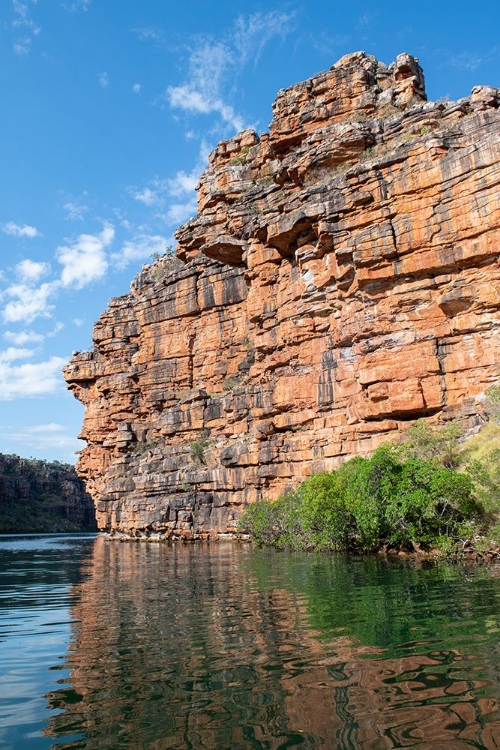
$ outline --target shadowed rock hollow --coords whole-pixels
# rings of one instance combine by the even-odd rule
[[[440,421],[459,417],[469,429],[481,420],[481,394],[498,380],[500,355],[499,317],[500,179],[500,90],[480,85],[459,102],[426,102],[422,72],[416,60],[405,53],[388,67],[362,52],[345,56],[328,71],[278,93],[268,134],[244,131],[214,149],[198,186],[198,216],[177,230],[177,260],[166,256],[141,271],[127,295],[112,300],[93,330],[94,350],[76,354],[64,371],[69,388],[86,407],[82,436],[87,442],[77,467],[95,501],[99,528],[136,534],[208,535],[233,530],[242,507],[262,496],[275,498],[312,472],[336,468],[344,458],[371,453],[382,441],[394,439],[419,417]]]

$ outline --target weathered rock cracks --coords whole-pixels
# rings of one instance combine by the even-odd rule
[[[198,215],[177,231],[177,259],[166,256],[142,270],[126,296],[111,300],[94,329],[94,350],[74,355],[64,373],[69,387],[86,408],[82,437],[88,442],[77,467],[95,501],[99,528],[137,535],[205,536],[233,531],[242,507],[262,496],[276,498],[312,472],[335,468],[346,457],[368,454],[383,441],[394,439],[418,417],[440,420],[460,418],[470,430],[481,420],[481,395],[498,380],[500,284],[500,90],[482,86],[460,101],[426,102],[422,72],[416,60],[405,53],[388,67],[362,52],[343,57],[331,70],[278,93],[269,133],[243,132],[216,147],[198,186]]]

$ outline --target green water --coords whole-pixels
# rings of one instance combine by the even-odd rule
[[[149,748],[153,749],[316,748],[399,748],[444,749],[500,747],[500,567],[470,569],[429,562],[295,555],[230,543],[168,546],[158,544],[110,542],[94,537],[0,538],[0,746],[7,748]]]

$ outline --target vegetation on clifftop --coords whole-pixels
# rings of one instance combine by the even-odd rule
[[[83,481],[77,476],[73,466],[56,461],[52,462],[34,459],[25,459],[15,455],[0,454],[0,533],[26,533],[91,531],[96,530],[95,514],[92,499],[85,491]]]
[[[312,475],[296,489],[273,503],[261,499],[247,508],[240,521],[239,530],[250,532],[257,543],[283,548],[332,551],[398,549],[417,550],[437,548],[448,552],[474,538],[476,547],[500,542],[500,388],[490,389],[487,406],[490,420],[477,437],[464,444],[460,442],[460,428],[454,424],[438,429],[419,419],[410,429],[403,443],[382,445],[369,459],[357,457],[343,464],[338,470]]]

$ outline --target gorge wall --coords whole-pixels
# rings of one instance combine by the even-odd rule
[[[11,533],[96,531],[96,525],[94,508],[91,496],[86,493],[83,481],[76,474],[73,466],[66,464],[35,459],[27,459],[14,455],[0,454],[0,534]]]
[[[206,535],[233,530],[242,507],[262,496],[276,498],[312,472],[335,468],[347,457],[370,454],[382,441],[394,439],[419,417],[440,421],[458,418],[471,430],[481,419],[481,394],[498,381],[500,356],[499,316],[500,300],[500,90],[478,85],[461,101],[426,102],[422,70],[415,59],[403,53],[390,67],[361,52],[343,57],[332,69],[277,94],[269,133],[243,132],[215,148],[198,186],[198,215],[177,231],[177,259],[167,255],[142,270],[124,297],[112,299],[94,329],[94,350],[75,354],[64,372],[69,387],[86,408],[82,436],[87,442],[77,467],[95,501],[99,528],[141,535]]]

